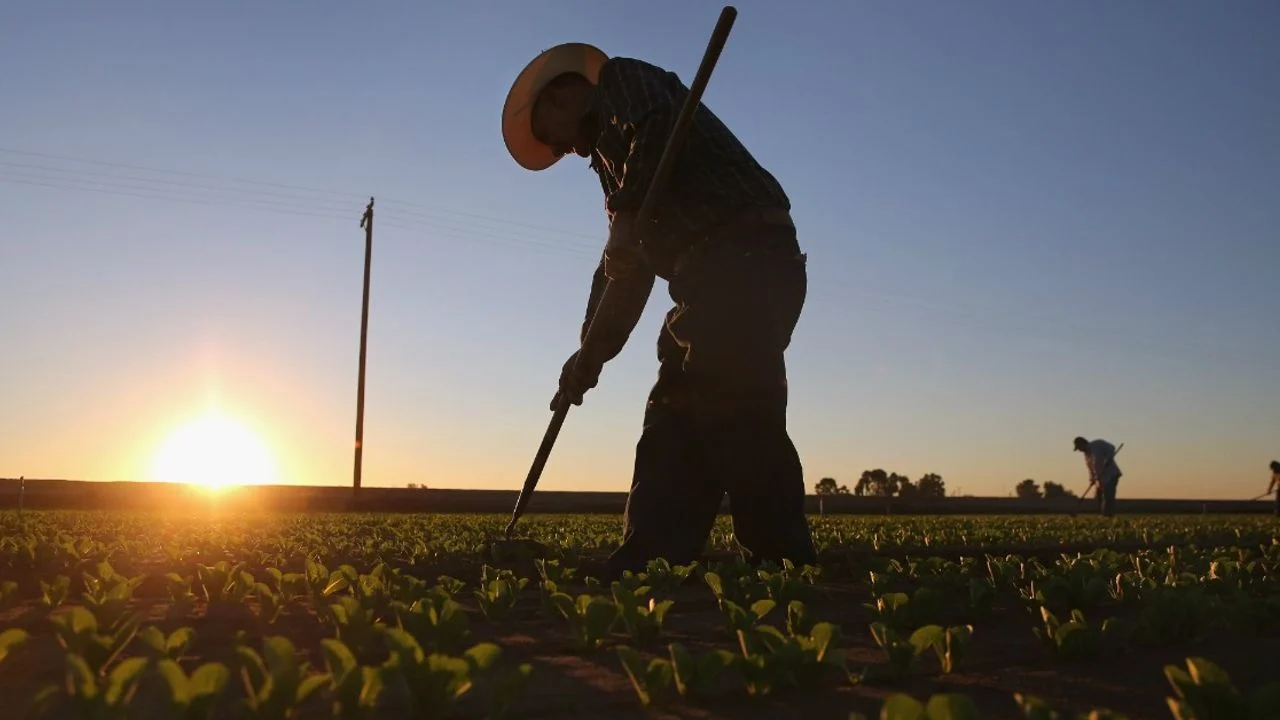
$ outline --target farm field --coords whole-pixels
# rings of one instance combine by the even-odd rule
[[[490,558],[489,545],[502,535],[506,514],[226,513],[194,506],[176,512],[0,511],[0,691],[7,718],[328,718],[669,718],[1054,718],[1100,717],[1214,719],[1280,717],[1275,657],[1280,657],[1280,520],[1260,515],[1123,516],[831,516],[810,518],[822,559],[819,568],[749,567],[737,554],[727,516],[718,522],[703,562],[684,568],[655,562],[646,573],[602,584],[603,561],[621,535],[621,519],[613,515],[529,515],[520,520],[519,533],[548,545],[550,557]]]

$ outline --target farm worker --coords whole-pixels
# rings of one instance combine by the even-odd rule
[[[1280,516],[1280,461],[1271,461],[1270,468],[1272,472],[1271,480],[1268,487],[1268,494],[1275,494],[1274,503],[1274,511],[1276,515]]]
[[[656,276],[665,280],[674,306],[667,312],[657,340],[658,374],[647,400],[624,517],[623,541],[608,561],[611,574],[642,569],[651,558],[686,564],[700,557],[726,491],[730,498],[735,535],[756,561],[817,563],[805,514],[802,464],[786,428],[787,382],[784,357],[807,294],[806,255],[801,252],[784,190],[710,110],[699,104],[669,181],[644,228],[634,223],[688,88],[674,74],[641,60],[609,56],[589,44],[566,43],[540,53],[519,73],[506,99],[501,118],[505,145],[519,166],[535,171],[546,169],[571,152],[588,159],[601,184],[610,231],[591,285],[579,348],[565,362],[551,408],[565,401],[580,406],[584,393],[595,386],[603,366],[620,352],[644,310]],[[603,312],[588,344],[587,331],[608,282],[612,312]]]
[[[1077,436],[1074,440],[1074,450],[1084,453],[1090,476],[1089,487],[1098,486],[1096,496],[1101,514],[1108,517],[1113,516],[1118,481],[1122,477],[1122,473],[1115,461],[1116,447],[1107,441],[1100,439],[1090,441]]]

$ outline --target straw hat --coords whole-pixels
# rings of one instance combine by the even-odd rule
[[[566,72],[574,72],[582,75],[595,84],[601,67],[609,57],[596,47],[583,43],[565,43],[546,50],[533,59],[519,74],[508,93],[502,112],[502,132],[507,149],[518,164],[527,169],[537,171],[552,166],[558,159],[551,147],[537,140],[533,135],[531,121],[532,106],[539,94],[552,79]]]

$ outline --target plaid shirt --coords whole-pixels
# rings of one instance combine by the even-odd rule
[[[676,258],[698,233],[730,219],[735,212],[747,206],[790,210],[789,199],[775,178],[758,163],[740,142],[707,107],[700,103],[692,118],[689,130],[660,201],[655,204],[650,225],[644,229],[645,249],[654,273],[668,277]],[[604,192],[606,212],[611,222],[616,212],[638,212],[659,163],[671,129],[689,91],[675,74],[634,58],[611,58],[602,66],[591,103],[600,132],[591,159],[591,168],[597,172]]]

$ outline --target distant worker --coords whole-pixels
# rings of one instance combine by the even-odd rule
[[[1280,461],[1271,461],[1270,468],[1272,472],[1271,480],[1268,489],[1267,494],[1274,494],[1274,511],[1277,516],[1280,516]]]
[[[1116,447],[1107,441],[1100,439],[1089,441],[1082,437],[1075,437],[1074,442],[1074,450],[1084,453],[1090,476],[1089,488],[1085,488],[1085,494],[1097,484],[1096,496],[1100,514],[1110,518],[1114,514],[1117,485],[1123,473],[1115,461]]]

